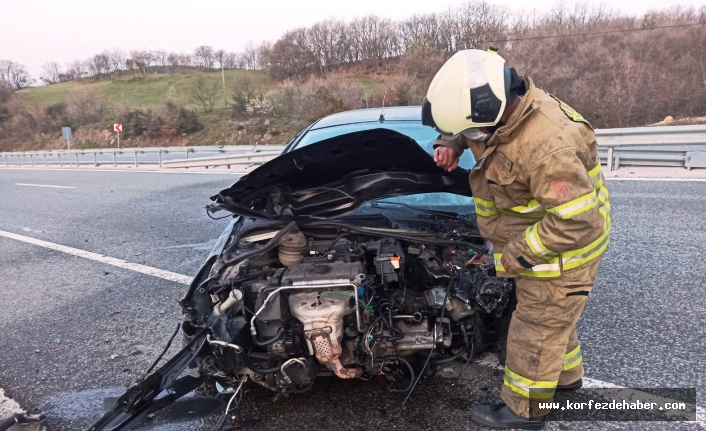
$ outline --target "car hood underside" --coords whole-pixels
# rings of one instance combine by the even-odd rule
[[[211,197],[215,206],[248,217],[275,219],[301,216],[318,217],[328,217],[351,212],[367,201],[383,198],[421,193],[444,192],[467,196],[472,196],[468,180],[468,171],[458,168],[452,172],[447,172],[435,165],[434,159],[412,139],[393,130],[379,128],[334,137],[284,154],[264,164],[243,177],[230,187]]]

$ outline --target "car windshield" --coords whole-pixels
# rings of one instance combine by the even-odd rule
[[[304,134],[292,148],[300,148],[333,137],[349,133],[378,128],[384,128],[393,130],[408,136],[416,141],[429,155],[433,154],[433,145],[439,135],[433,128],[423,125],[418,121],[387,121],[382,123],[378,122],[370,122],[340,125],[310,130]],[[447,193],[423,193],[391,198],[386,200],[417,207],[467,214],[474,212],[473,198]],[[460,167],[469,170],[476,164],[470,151],[464,151],[459,163]],[[372,208],[368,202],[358,211],[370,212]],[[385,205],[387,209],[393,205]],[[384,202],[385,198],[379,201]],[[379,207],[374,209],[379,211]]]

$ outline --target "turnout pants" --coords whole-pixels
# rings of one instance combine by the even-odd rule
[[[596,259],[585,265],[565,273],[557,279],[543,279],[522,277],[516,279],[517,306],[511,320],[507,342],[507,354],[503,387],[501,393],[502,399],[514,413],[526,418],[535,418],[548,414],[549,410],[539,408],[539,403],[552,402],[557,385],[567,385],[582,378],[584,371],[580,346],[575,327],[585,305],[589,293],[592,289],[600,259]]]

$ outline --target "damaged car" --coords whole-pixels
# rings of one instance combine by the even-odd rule
[[[449,173],[437,167],[431,155],[438,132],[421,124],[419,107],[400,107],[346,112],[323,118],[300,133],[279,156],[238,179],[236,183],[212,196],[208,213],[233,218],[180,301],[184,316],[180,327],[184,349],[130,388],[91,430],[124,430],[207,381],[232,400],[241,395],[246,379],[280,396],[291,396],[312,390],[319,378],[327,376],[344,379],[386,379],[389,392],[407,395],[422,375],[432,375],[440,365],[458,360],[468,363],[483,350],[498,349],[501,355],[514,302],[514,282],[496,276],[490,245],[479,236],[467,171],[475,164],[470,154],[463,155],[459,168]],[[182,376],[188,366],[198,371]]]

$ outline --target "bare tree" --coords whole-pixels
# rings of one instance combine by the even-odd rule
[[[189,90],[189,97],[192,103],[198,105],[206,112],[211,112],[214,108],[218,96],[219,86],[217,81],[209,81],[205,75],[201,73],[198,73],[193,82]]]
[[[316,59],[317,66],[321,73],[332,69],[341,65],[346,59],[348,48],[348,39],[346,33],[346,27],[345,22],[333,19],[330,19],[326,21],[314,24],[307,32],[308,44]]]
[[[225,69],[235,69],[237,68],[238,56],[236,53],[226,52],[224,56],[223,57],[223,64]]]
[[[76,60],[72,62],[67,66],[67,74],[70,79],[79,79],[85,75],[85,70],[84,65],[80,60]]]
[[[303,28],[288,31],[274,44],[269,52],[269,71],[276,79],[280,79],[309,73],[318,69],[316,66],[316,58],[309,46],[307,40],[307,31]]]
[[[114,72],[121,71],[125,69],[125,60],[126,60],[124,51],[117,49],[115,49],[108,52],[107,53],[111,71]]]
[[[259,69],[270,69],[270,54],[272,50],[272,44],[269,42],[263,42],[258,48],[257,53],[258,63]]]
[[[95,55],[90,59],[88,61],[89,70],[91,71],[92,75],[96,76],[100,78],[104,75],[110,73],[111,67],[110,57],[107,51],[99,54]]]
[[[24,65],[8,60],[0,60],[0,79],[8,82],[13,85],[16,89],[20,89],[28,87],[34,82]]]
[[[197,62],[199,66],[207,70],[212,68],[215,60],[215,51],[211,46],[207,45],[203,45],[196,48],[193,55]]]
[[[130,52],[130,58],[125,62],[129,69],[135,70],[142,74],[147,74],[148,70],[152,63],[152,54],[147,51],[134,50]]]
[[[63,74],[61,71],[60,65],[54,61],[50,61],[45,63],[43,67],[43,73],[40,78],[44,83],[48,84],[52,84],[56,83],[61,82],[61,77]]]
[[[250,70],[255,70],[259,68],[258,61],[258,56],[257,49],[252,41],[249,41],[246,45],[243,54],[242,52],[242,57],[244,64],[244,68]]]
[[[160,72],[164,72],[164,70],[169,64],[168,57],[168,53],[164,50],[156,50],[151,53],[152,60],[154,65],[160,68]]]

